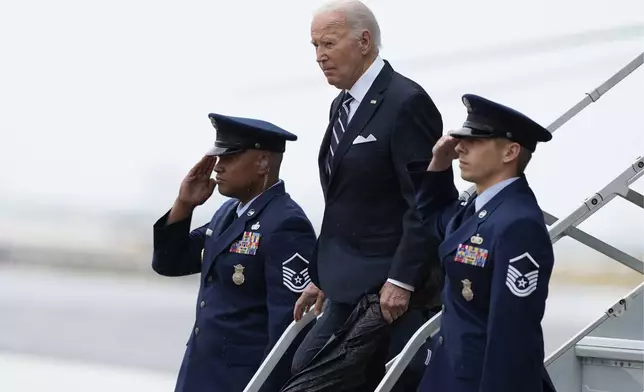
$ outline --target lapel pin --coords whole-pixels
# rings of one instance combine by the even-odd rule
[[[372,104],[376,104],[377,102],[377,100],[371,100],[370,103]]]
[[[261,223],[257,222],[251,226],[251,229],[254,230],[258,230],[260,228],[260,224]]]
[[[479,214],[478,217],[481,218],[485,217],[487,215],[487,211],[486,210],[482,210]]]
[[[206,236],[211,236],[213,232],[210,228],[207,228],[207,229],[205,233]]]
[[[254,209],[250,209],[247,213],[247,214],[249,217],[254,215],[255,211]]]

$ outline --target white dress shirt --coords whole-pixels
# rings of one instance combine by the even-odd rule
[[[381,57],[377,56],[373,63],[370,66],[348,91],[353,98],[353,99],[349,106],[348,123],[350,122],[355,112],[380,72],[383,68],[385,64]]]

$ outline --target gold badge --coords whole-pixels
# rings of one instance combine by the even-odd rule
[[[472,290],[471,288],[472,282],[467,279],[462,280],[463,285],[462,294],[462,295],[467,302],[468,300],[468,302],[472,300],[474,295]]]
[[[476,235],[471,237],[470,241],[474,244],[479,245],[483,243],[483,238],[476,234]]]
[[[244,269],[244,267],[240,264],[234,266],[235,270],[234,275],[233,273],[232,278],[233,282],[237,285],[241,285],[245,282],[245,277],[243,273]]]

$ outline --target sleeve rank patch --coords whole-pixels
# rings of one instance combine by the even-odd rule
[[[528,252],[509,260],[506,280],[506,285],[509,289],[511,293],[518,297],[526,297],[536,290],[537,286],[539,267],[539,265]]]
[[[295,254],[285,261],[283,263],[282,267],[283,283],[288,289],[296,293],[301,293],[311,281],[309,276],[308,269],[309,262],[296,252]]]

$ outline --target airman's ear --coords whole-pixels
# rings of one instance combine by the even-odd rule
[[[517,143],[509,143],[506,147],[504,152],[503,161],[505,163],[509,163],[518,158],[522,147]]]
[[[261,174],[266,174],[263,172],[267,172],[269,169],[269,157],[265,154],[261,156],[258,162],[258,165],[261,172]]]

